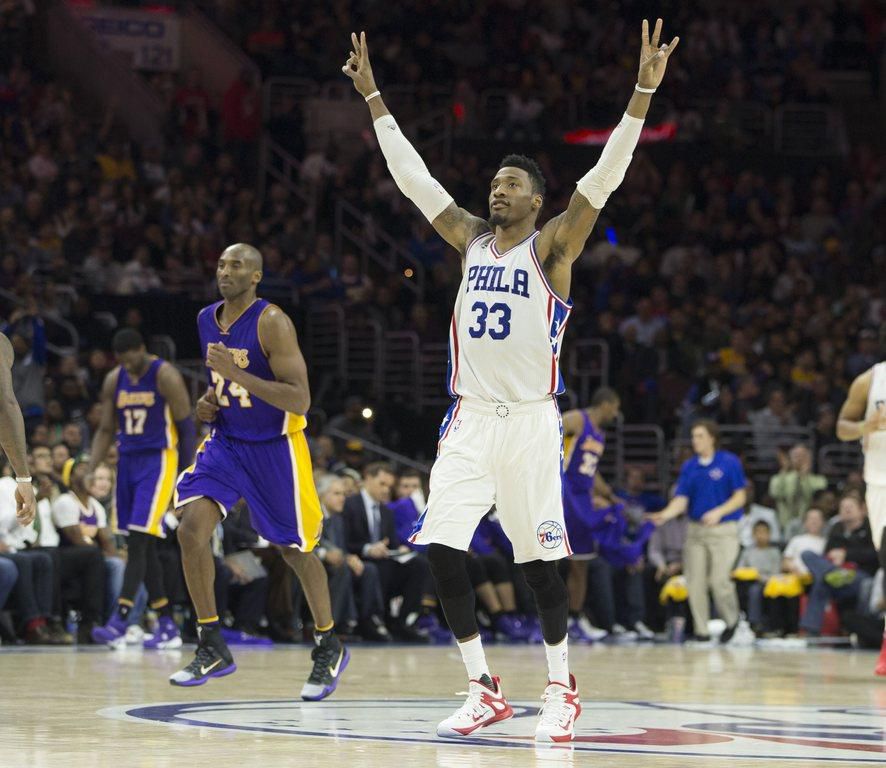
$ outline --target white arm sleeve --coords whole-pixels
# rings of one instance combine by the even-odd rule
[[[431,175],[424,162],[411,144],[403,135],[392,115],[384,115],[373,122],[381,149],[392,177],[399,188],[419,209],[428,221],[432,222],[440,213],[452,203],[453,199]]]
[[[603,208],[609,196],[621,183],[632,158],[632,154],[638,142],[644,121],[625,114],[610,136],[597,163],[577,184],[578,191],[587,198],[593,208],[599,210]]]

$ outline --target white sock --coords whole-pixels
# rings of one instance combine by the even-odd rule
[[[469,679],[479,681],[484,674],[491,678],[480,636],[479,635],[471,640],[457,643],[467,670]]]
[[[568,636],[556,645],[549,645],[545,642],[545,648],[549,671],[549,682],[554,682],[559,683],[569,688],[570,684],[568,664]]]

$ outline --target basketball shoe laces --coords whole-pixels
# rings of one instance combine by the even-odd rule
[[[200,643],[197,648],[195,656],[191,663],[186,666],[185,670],[197,679],[203,675],[203,669],[206,669],[219,659],[224,658],[210,646],[204,643]]]
[[[339,658],[341,651],[341,644],[325,641],[317,645],[312,649],[311,656],[313,663],[313,667],[310,675],[308,679],[308,683],[323,685],[332,675],[331,670]]]
[[[553,692],[545,691],[541,698],[543,703],[540,713],[540,725],[555,725],[561,728],[566,729],[575,713],[576,709],[574,704],[570,704],[566,695],[570,693],[566,688],[559,688]]]
[[[477,722],[488,713],[490,709],[494,710],[492,707],[484,702],[483,697],[484,692],[479,688],[484,687],[481,683],[477,683],[474,690],[456,692],[455,696],[468,696],[464,703],[454,715],[456,718],[468,720],[472,722]]]

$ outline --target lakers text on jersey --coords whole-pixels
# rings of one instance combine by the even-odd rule
[[[312,551],[320,537],[322,513],[314,484],[309,449],[303,432],[306,422],[304,415],[286,412],[256,397],[240,385],[227,381],[211,369],[207,369],[210,386],[214,388],[219,408],[211,433],[198,450],[194,464],[182,472],[176,485],[175,506],[179,508],[201,498],[209,498],[218,505],[222,518],[241,497],[247,502],[255,531],[274,544]],[[198,317],[198,328],[204,359],[209,344],[221,342],[231,351],[236,365],[258,378],[275,381],[269,359],[261,342],[259,325],[263,313],[272,306],[265,300],[257,299],[225,329],[219,324],[218,317],[223,301],[202,309]]]

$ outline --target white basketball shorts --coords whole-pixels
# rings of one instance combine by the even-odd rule
[[[873,542],[876,549],[880,550],[883,529],[886,524],[886,486],[870,484],[866,484],[865,498],[872,535]]]
[[[437,459],[431,471],[428,504],[410,541],[423,545],[438,543],[466,552],[480,519],[494,506],[505,533],[511,541],[516,563],[537,560],[557,560],[572,554],[565,528],[561,487],[562,425],[559,409],[553,397],[540,401],[504,404],[460,398],[454,402],[443,421]]]

